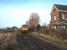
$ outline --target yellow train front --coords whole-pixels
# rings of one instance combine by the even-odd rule
[[[20,29],[22,33],[27,33],[28,31],[28,27],[24,25],[24,27],[23,25]]]

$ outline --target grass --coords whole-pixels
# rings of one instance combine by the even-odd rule
[[[15,47],[13,48],[17,47],[16,37],[16,33],[8,32],[6,33],[0,33],[0,50],[6,50],[8,48],[13,47],[11,48]]]
[[[40,37],[43,37],[43,39],[45,39],[51,42],[51,43],[55,43],[61,46],[67,47],[67,39],[63,39],[56,36],[56,35],[51,36],[51,35],[45,34],[44,33],[40,33],[41,34],[35,33],[36,35],[39,35]],[[34,33],[33,33],[34,34]]]

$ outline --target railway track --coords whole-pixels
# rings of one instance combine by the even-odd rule
[[[41,45],[43,44],[39,44],[41,43],[34,38],[32,36],[30,42],[31,40],[33,44],[36,48],[36,50],[46,50],[46,48]],[[30,36],[29,35],[29,37],[30,37]]]
[[[34,39],[30,36],[28,35],[23,35],[18,39],[18,43],[21,49],[22,48],[23,50],[27,49],[26,50],[30,49],[28,50],[45,50],[45,48]]]
[[[51,44],[43,41],[35,37],[28,34],[22,34],[17,41],[18,41],[18,43],[21,49],[22,47],[22,50],[67,50],[65,49],[59,48],[54,45]]]
[[[41,44],[43,48],[46,48],[46,50],[67,50],[67,48],[62,48],[52,44],[48,42],[42,40],[36,37],[32,36],[31,35],[32,38],[40,44]]]

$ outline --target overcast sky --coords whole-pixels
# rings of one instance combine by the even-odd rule
[[[14,26],[17,26],[18,27],[26,23],[26,22],[29,18],[32,12],[35,12],[39,14],[40,18],[40,24],[42,25],[44,23],[48,24],[50,20],[50,15],[52,8],[53,4],[62,4],[67,5],[67,0],[0,0],[0,27]]]

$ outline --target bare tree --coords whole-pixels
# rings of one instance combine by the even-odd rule
[[[32,27],[30,28],[34,27],[37,27],[39,23],[39,17],[37,13],[32,13],[28,22],[27,23],[28,27]]]

